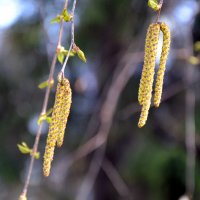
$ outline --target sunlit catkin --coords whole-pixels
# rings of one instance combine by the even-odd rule
[[[158,39],[156,35],[156,34],[159,35],[160,27],[160,25],[156,23],[153,23],[152,25],[151,23],[147,31],[146,37],[145,48],[144,59],[144,63],[141,77],[140,82],[138,94],[138,100],[141,106],[142,105],[145,98],[145,94],[146,88],[148,85],[148,83],[149,69],[152,64],[155,66],[155,65],[152,61],[152,57],[153,53],[155,56],[156,54]],[[154,49],[154,44],[155,46],[156,49]]]
[[[163,33],[163,44],[162,51],[160,59],[159,69],[158,69],[156,81],[155,87],[154,102],[155,107],[159,107],[161,100],[161,98],[163,86],[164,72],[165,74],[166,63],[169,52],[171,39],[170,38],[170,30],[168,26],[164,23],[161,23],[160,25],[162,33]]]
[[[141,80],[140,82],[138,98],[139,102],[142,106],[142,109],[138,125],[140,128],[144,126],[147,120],[149,110],[151,103],[152,92],[153,82],[154,77],[155,65],[157,50],[158,43],[160,30],[160,24],[158,23],[154,23],[149,26],[147,33],[145,48],[145,54],[144,63]]]
[[[60,75],[58,77],[58,85],[57,85],[55,101],[52,114],[52,120],[49,127],[49,130],[47,138],[46,146],[44,156],[43,168],[43,172],[45,176],[49,176],[51,167],[51,163],[53,159],[55,146],[58,138],[60,134],[61,126],[62,123],[61,122],[63,118],[63,108],[65,107],[66,99],[67,94],[66,91],[69,86],[69,81],[63,77],[62,79]],[[67,112],[65,111],[64,111],[65,114]]]
[[[69,79],[64,78],[61,82],[64,88],[64,93],[61,108],[60,118],[59,125],[59,132],[57,138],[57,146],[60,147],[62,146],[64,138],[65,130],[66,126],[70,111],[72,100],[72,94],[70,84],[68,80]]]

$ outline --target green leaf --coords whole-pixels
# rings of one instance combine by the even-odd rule
[[[67,9],[64,9],[62,13],[63,19],[67,22],[71,21],[73,16],[68,13]]]
[[[62,16],[61,15],[57,15],[56,17],[51,20],[51,23],[60,23],[62,19]]]
[[[58,55],[58,61],[62,64],[63,64],[64,58],[64,53],[63,52],[59,52]]]
[[[52,118],[50,117],[46,117],[47,124],[48,122],[50,124],[52,122]]]
[[[48,80],[47,80],[43,82],[38,85],[38,88],[43,89],[47,87],[48,85]],[[54,83],[54,82],[53,78],[50,82],[50,87],[53,87]]]
[[[68,50],[64,50],[63,52],[66,57],[68,54]],[[69,56],[74,56],[76,52],[75,53],[72,51],[71,51]]]
[[[154,10],[154,11],[158,11],[160,9],[160,5],[158,4],[158,0],[148,0],[148,6]]]
[[[84,52],[82,50],[78,49],[77,53],[79,58],[84,62],[86,62],[86,58]]]
[[[21,146],[21,144],[17,144],[19,151],[24,154],[29,154],[31,151],[31,149],[26,145],[27,144],[23,142]]]
[[[41,114],[37,122],[39,126],[42,122],[42,121],[46,120],[46,114],[43,114],[42,116]]]
[[[37,151],[34,155],[35,160],[36,159],[39,159],[40,157],[40,153],[38,152]],[[32,155],[32,151],[31,149],[30,155]]]

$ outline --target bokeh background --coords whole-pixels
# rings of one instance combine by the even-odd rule
[[[67,127],[64,146],[56,151],[50,177],[44,178],[42,174],[42,157],[44,150],[48,124],[44,125],[39,146],[41,158],[35,162],[32,176],[28,193],[28,200],[131,200],[177,200],[187,192],[194,191],[194,199],[200,199],[200,105],[200,98],[199,91],[200,81],[198,60],[193,55],[198,56],[198,52],[193,52],[194,43],[200,40],[200,6],[198,1],[192,0],[165,0],[161,14],[161,20],[167,23],[171,29],[172,39],[172,44],[167,66],[163,96],[163,102],[158,109],[152,107],[145,127],[140,130],[137,126],[140,109],[136,99],[143,62],[143,54],[146,30],[151,22],[155,21],[156,13],[147,6],[147,1],[131,0],[85,0],[78,1],[75,18],[75,42],[85,53],[87,57],[87,64],[83,63],[77,58],[70,58],[65,74],[70,80],[73,92],[73,103],[69,123]],[[38,84],[48,79],[49,69],[56,46],[59,28],[59,24],[50,24],[51,19],[62,11],[64,0],[45,1],[41,0],[0,0],[0,117],[0,200],[7,200],[17,199],[22,190],[29,163],[30,157],[19,152],[17,145],[24,141],[32,148],[37,130],[37,120],[40,114],[45,90],[38,89]],[[70,24],[65,23],[62,45],[68,48],[70,40]],[[50,96],[49,109],[53,106],[55,91],[55,85]],[[62,66],[57,61],[55,79]],[[194,147],[196,151],[196,163],[194,163]],[[163,43],[159,43],[159,55]],[[69,2],[69,11],[73,2]],[[96,149],[99,143],[103,144]]]

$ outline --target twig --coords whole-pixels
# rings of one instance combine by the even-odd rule
[[[125,197],[127,198],[125,199],[132,199],[131,194],[131,193],[128,187],[123,180],[117,170],[108,159],[104,158],[102,165],[102,169],[103,169],[107,176],[110,180],[116,190],[119,194],[120,196]]]
[[[43,124],[43,122],[39,125],[35,140],[33,148],[33,152],[32,153],[30,162],[27,175],[25,181],[24,188],[23,188],[21,196],[22,196],[26,197],[28,188],[30,181],[31,176],[34,163],[35,157],[34,159],[34,155],[37,151],[40,138]],[[45,114],[47,109],[50,93],[51,88],[51,84],[50,83],[53,78],[54,73],[57,59],[57,51],[55,51],[51,65],[50,70],[49,78],[48,81],[48,85],[46,89],[45,95],[42,107],[41,115]],[[64,20],[61,21],[61,22],[58,39],[56,48],[57,47],[61,44],[62,37],[64,24]],[[68,0],[66,0],[64,4],[63,9],[66,9],[68,4]]]
[[[74,17],[76,5],[77,0],[74,0],[72,9],[72,13],[71,28],[71,43],[66,57],[64,63],[62,67],[61,71],[64,75],[65,68],[69,58],[70,54],[71,51],[74,45]]]
[[[163,3],[163,0],[160,0],[159,5],[159,10],[157,11],[156,24],[159,20],[161,11]]]

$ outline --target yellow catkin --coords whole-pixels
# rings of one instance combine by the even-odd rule
[[[52,120],[50,124],[47,139],[44,156],[43,168],[43,172],[45,176],[49,176],[51,167],[51,163],[53,159],[54,151],[59,131],[59,120],[61,117],[61,110],[63,102],[63,98],[65,90],[65,88],[59,81],[58,83],[56,93],[55,101],[52,114]]]
[[[138,100],[140,104],[141,105],[142,105],[145,98],[144,92],[145,94],[146,87],[148,85],[147,78],[149,75],[149,62],[151,62],[152,48],[152,41],[156,32],[158,32],[158,29],[160,29],[160,25],[156,23],[152,23],[154,24],[150,24],[148,29],[147,31],[145,44],[144,63],[141,77],[140,82],[138,94]],[[146,84],[147,82],[147,85]]]
[[[152,91],[154,75],[155,67],[155,63],[156,59],[157,49],[159,38],[160,28],[160,24],[158,23],[154,23],[149,26],[149,28],[147,34],[147,38],[145,48],[145,53],[148,55],[145,55],[145,60],[140,84],[139,95],[139,101],[142,106],[142,109],[138,125],[140,128],[144,126],[147,120],[149,110],[151,103]]]
[[[72,94],[70,84],[68,79],[64,78],[61,83],[62,84],[64,88],[64,93],[61,108],[59,127],[59,132],[57,138],[57,146],[60,147],[61,147],[63,143],[65,130],[66,126],[70,111],[72,100]]]
[[[159,107],[161,100],[161,98],[163,86],[164,72],[165,74],[166,63],[169,52],[171,39],[170,34],[170,30],[168,26],[164,23],[161,23],[160,25],[162,33],[163,33],[163,44],[161,56],[160,61],[159,68],[157,74],[156,82],[155,86],[154,103],[155,107]]]

